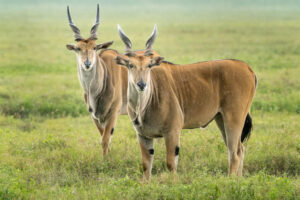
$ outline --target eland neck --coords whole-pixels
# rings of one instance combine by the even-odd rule
[[[95,64],[91,68],[91,70],[87,71],[78,65],[78,73],[80,81],[85,93],[87,94],[88,98],[95,97],[99,95],[105,87],[107,75],[107,70],[104,62],[97,56]]]
[[[136,88],[134,83],[129,82],[128,85],[127,97],[129,101],[128,102],[128,106],[132,109],[133,109],[137,116],[141,122],[147,108],[151,101],[153,89],[153,85],[151,80],[150,80],[146,89],[142,92],[138,91]]]

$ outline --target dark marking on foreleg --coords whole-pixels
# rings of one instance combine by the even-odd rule
[[[90,106],[88,110],[91,114],[93,111],[93,110]]]
[[[177,145],[175,148],[175,156],[178,156],[179,154],[179,147]]]
[[[150,155],[154,155],[154,149],[149,149],[149,153]]]
[[[154,157],[153,140],[145,137],[141,135],[138,135],[138,138],[141,150],[142,156],[143,171],[144,179],[147,180],[148,180],[151,174],[153,158]]]
[[[114,132],[114,128],[112,128],[111,130],[111,134],[112,136]]]

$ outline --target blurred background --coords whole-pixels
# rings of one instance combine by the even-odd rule
[[[113,48],[123,53],[124,47],[117,33],[117,24],[121,25],[125,32],[132,40],[134,49],[142,49],[156,22],[159,34],[154,46],[156,50],[168,60],[175,63],[183,64],[216,59],[235,58],[249,63],[258,75],[259,83],[259,90],[254,101],[255,110],[300,112],[299,94],[294,88],[299,88],[300,38],[299,8],[300,2],[295,0],[260,0],[245,1],[231,0],[205,1],[197,0],[183,1],[175,0],[132,1],[110,0],[96,1],[92,0],[82,1],[51,1],[17,0],[11,1],[1,0],[0,27],[0,61],[0,111],[6,115],[25,116],[32,114],[58,116],[67,115],[78,116],[86,113],[81,100],[81,90],[77,80],[75,55],[65,49],[65,44],[74,43],[73,34],[68,24],[66,10],[69,4],[74,23],[81,29],[82,35],[87,36],[95,20],[97,2],[100,4],[101,18],[101,24],[99,28],[99,43],[114,40]]]

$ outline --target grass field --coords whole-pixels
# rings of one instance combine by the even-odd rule
[[[92,1],[69,1],[0,0],[0,7],[0,194],[0,199],[300,199],[300,18],[300,2],[295,0],[213,1],[157,1]],[[75,55],[65,49],[65,44],[74,42],[72,33],[67,23],[66,5],[70,5],[73,19],[86,37],[94,21],[97,2],[101,5],[101,24],[99,28],[99,43],[114,40],[113,47],[123,53],[124,47],[117,34],[117,24],[121,24],[126,33],[132,40],[134,49],[142,49],[156,22],[160,32],[153,48],[170,61],[183,64],[206,60],[232,58],[243,60],[250,64],[257,74],[259,82],[251,113],[253,117],[254,130],[250,139],[246,144],[246,151],[243,178],[227,177],[227,151],[219,131],[214,122],[206,129],[183,130],[181,138],[181,149],[177,176],[173,176],[168,172],[165,163],[165,147],[163,141],[156,141],[152,180],[146,185],[141,181],[142,170],[140,153],[135,133],[127,116],[120,116],[115,130],[110,154],[106,159],[102,156],[100,137],[86,109],[77,75]]]

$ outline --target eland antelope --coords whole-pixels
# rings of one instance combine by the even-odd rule
[[[128,83],[127,78],[127,69],[119,66],[114,62],[114,58],[119,54],[116,50],[106,49],[113,44],[113,41],[100,44],[96,44],[97,36],[97,30],[100,23],[99,9],[99,5],[97,5],[97,10],[96,21],[90,32],[90,37],[86,39],[81,36],[79,28],[73,23],[69,9],[67,6],[67,13],[70,27],[74,33],[75,40],[77,44],[70,44],[66,45],[67,49],[75,52],[77,59],[77,66],[80,83],[84,91],[84,99],[88,107],[88,111],[91,113],[93,120],[97,127],[102,137],[102,149],[105,156],[108,152],[112,134],[114,133],[114,127],[119,114],[127,114],[127,87]],[[98,55],[97,50],[102,50]],[[157,56],[159,55],[154,52]]]
[[[78,74],[81,85],[84,91],[84,99],[95,123],[102,137],[102,144],[103,154],[106,155],[109,150],[109,145],[116,121],[119,114],[127,114],[127,99],[126,95],[127,91],[127,69],[121,68],[113,61],[118,52],[107,48],[114,43],[112,41],[100,44],[96,44],[97,36],[97,30],[100,23],[99,19],[99,5],[97,5],[97,10],[96,21],[90,32],[90,37],[86,39],[80,35],[80,31],[74,23],[73,23],[68,6],[67,9],[69,24],[74,33],[76,45],[70,44],[66,45],[67,49],[76,52]],[[98,56],[97,52],[98,50],[102,50]]]
[[[153,138],[163,137],[165,141],[167,155],[166,160],[168,169],[173,172],[176,172],[179,153],[180,141],[180,133],[182,129],[190,129],[202,127],[206,127],[211,121],[215,120],[222,134],[225,144],[228,149],[228,153],[229,167],[228,174],[242,175],[244,153],[243,142],[250,136],[250,132],[252,128],[252,121],[249,113],[251,105],[256,89],[257,81],[256,76],[248,64],[238,60],[231,59],[200,62],[192,64],[182,65],[176,65],[166,61],[165,62],[163,57],[153,55],[152,50],[152,46],[157,34],[156,24],[153,33],[146,43],[145,53],[131,51],[131,42],[119,26],[118,28],[119,34],[126,47],[126,57],[118,55],[115,59],[118,64],[128,67],[128,113],[136,131],[141,150],[144,178],[148,180],[151,174],[152,164],[154,154],[153,143]]]

